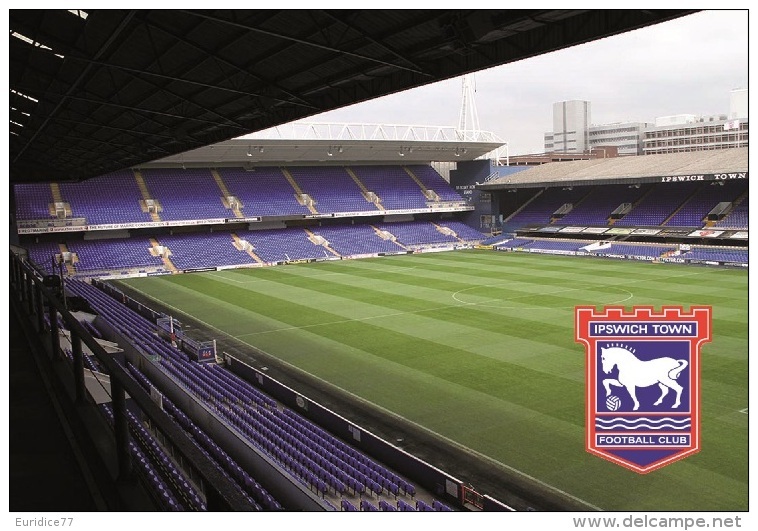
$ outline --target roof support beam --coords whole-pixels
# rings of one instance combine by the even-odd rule
[[[87,65],[74,82],[70,86],[64,97],[60,99],[54,108],[43,121],[28,141],[19,149],[12,162],[16,162],[36,139],[52,118],[58,112],[70,95],[76,91],[79,85],[90,72],[92,65]],[[117,28],[103,45],[94,55],[95,59],[101,57],[116,40],[123,31],[129,24],[135,15],[137,11],[130,11],[123,18]]]
[[[202,48],[196,44],[169,30],[154,24],[149,24],[149,26],[158,30],[186,45],[189,46],[237,72],[245,75],[274,88],[289,97],[291,99],[286,99],[265,95],[274,100],[295,105],[306,107],[315,110],[321,110],[312,103],[298,95],[291,92],[277,84],[252,73],[233,64]],[[264,96],[261,94],[249,94],[255,96]]]
[[[400,52],[386,44],[381,42],[367,34],[353,25],[345,21],[343,17],[338,16],[334,11],[328,10],[322,10],[321,12],[325,15],[355,32],[360,34],[363,38],[375,45],[380,47],[397,58],[412,66],[417,71],[425,75],[432,76],[424,70],[421,66],[407,58]]]
[[[380,59],[367,56],[350,51],[336,48],[309,41],[292,36],[289,36],[239,23],[221,18],[212,16],[201,12],[185,11],[185,13],[205,18],[217,22],[226,24],[244,29],[248,31],[264,34],[273,37],[294,42],[312,47],[321,49],[341,55],[350,56],[366,61],[372,62],[395,68],[401,70],[405,70],[428,77],[432,77],[431,75],[415,68],[408,67]]]
[[[136,78],[141,76],[150,77],[154,77],[167,80],[194,85],[209,89],[224,91],[240,95],[259,98],[264,97],[274,101],[305,107],[317,111],[321,109],[313,104],[305,103],[300,103],[292,100],[279,98],[255,92],[244,91],[216,84],[212,84],[180,77],[167,75],[138,69],[103,61],[90,59],[70,54],[65,59],[86,63],[90,67],[95,66],[114,69],[134,74]],[[35,52],[49,54],[53,52],[39,48],[31,48]],[[306,101],[299,97],[294,95],[292,97],[302,101]]]
[[[91,98],[80,96],[68,96],[69,99],[81,101],[128,110],[140,114],[149,114],[190,121],[198,122],[213,125],[219,125],[219,122],[186,115],[180,115],[173,113],[133,106],[120,104],[100,99]],[[234,127],[246,133],[248,129],[241,125],[236,123],[229,119],[220,117],[229,122],[229,127]]]

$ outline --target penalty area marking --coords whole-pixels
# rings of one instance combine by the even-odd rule
[[[744,409],[739,410],[739,412],[747,415],[748,413],[748,408],[744,408]]]
[[[546,295],[553,295],[561,293],[584,290],[602,287],[614,289],[624,292],[629,295],[626,298],[597,304],[609,305],[622,303],[634,298],[633,293],[626,289],[611,285],[603,286],[589,286],[577,288],[570,288],[544,293],[531,293],[500,299],[493,299],[477,302],[470,302],[460,299],[458,295],[465,292],[481,288],[490,288],[505,285],[502,283],[480,286],[474,286],[460,290],[452,294],[453,300],[467,306],[481,306],[505,309],[532,310],[544,310],[573,309],[575,305],[564,307],[542,307],[528,308],[517,306],[504,306],[494,303],[501,303],[511,301],[522,298],[536,297]]]

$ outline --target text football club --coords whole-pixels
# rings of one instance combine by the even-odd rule
[[[598,310],[594,307],[576,306],[575,311],[575,340],[586,345],[586,451],[639,473],[648,473],[700,451],[700,351],[702,344],[711,340],[711,306],[693,306],[687,312],[681,307],[663,307],[658,313],[651,307],[608,307]]]

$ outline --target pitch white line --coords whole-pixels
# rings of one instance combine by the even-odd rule
[[[258,280],[250,281],[244,281],[236,280],[223,274],[225,272],[223,271],[219,272],[213,273],[207,273],[212,277],[218,277],[224,280],[233,282],[241,284],[247,284],[252,282],[256,282]]]
[[[569,288],[550,292],[540,293],[531,293],[500,299],[495,298],[477,302],[468,302],[460,299],[456,296],[464,292],[479,288],[486,288],[504,285],[501,283],[483,286],[476,286],[460,290],[452,294],[453,299],[465,305],[473,305],[507,309],[531,310],[550,309],[573,309],[574,305],[563,307],[544,307],[528,308],[513,306],[504,306],[491,303],[512,301],[521,298],[525,298],[546,295],[554,295],[560,293],[583,290],[588,290],[601,287],[616,289],[626,292],[629,296],[623,299],[602,303],[608,305],[621,303],[631,299],[634,295],[628,290],[611,285],[601,286],[594,285],[576,288]]]
[[[245,285],[263,282],[278,282],[279,279],[265,279],[257,278],[243,281],[234,279],[224,275],[223,274],[225,271],[212,272],[208,273],[211,277],[219,277],[222,279],[240,284]],[[350,275],[350,273],[344,272],[338,272],[333,272],[305,275],[292,275],[292,278],[317,279],[322,277],[340,275]],[[416,269],[417,265],[412,267],[405,267],[394,269],[390,271],[378,271],[381,272],[388,272],[392,273]],[[251,268],[240,268],[240,269],[230,270],[231,271],[238,271],[241,269],[249,269]],[[366,271],[376,271],[378,270],[366,269],[362,269]]]

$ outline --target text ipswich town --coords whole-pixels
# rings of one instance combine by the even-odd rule
[[[586,449],[590,453],[642,474],[647,473],[694,454],[700,451],[700,349],[702,344],[711,340],[711,306],[694,306],[687,312],[681,307],[664,307],[658,313],[651,307],[633,307],[629,312],[623,307],[606,307],[599,311],[594,307],[577,306],[575,310],[575,339],[586,346]]]

